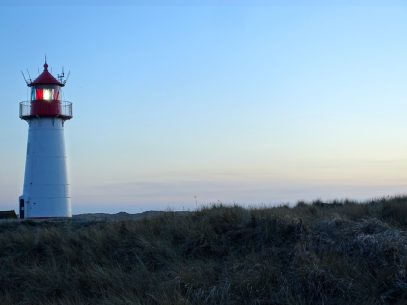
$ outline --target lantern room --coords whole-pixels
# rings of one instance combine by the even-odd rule
[[[31,89],[31,97],[29,102],[24,102],[20,103],[20,118],[25,119],[30,119],[34,117],[59,117],[65,120],[72,118],[72,104],[62,100],[62,91],[61,89],[65,84],[54,77],[48,70],[48,65],[45,61],[43,72],[32,82],[27,82],[27,84]]]
[[[39,86],[32,87],[31,90],[31,101],[44,101],[49,102],[56,101],[60,101],[60,87],[56,85],[37,85]]]

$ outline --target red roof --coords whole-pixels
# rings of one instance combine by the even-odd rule
[[[55,85],[64,86],[64,84],[57,80],[48,70],[48,65],[46,62],[44,65],[44,70],[35,80],[28,84],[28,86],[43,85]]]

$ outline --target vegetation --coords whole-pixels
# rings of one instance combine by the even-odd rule
[[[111,221],[92,221],[76,220],[60,222],[40,221],[5,221],[0,223],[0,304],[152,304],[237,304],[291,304],[295,305],[310,304],[407,304],[407,197],[396,197],[361,203],[347,201],[326,203],[318,201],[308,204],[300,202],[294,208],[286,207],[245,209],[237,206],[229,207],[217,205],[189,213],[167,212],[149,217]]]

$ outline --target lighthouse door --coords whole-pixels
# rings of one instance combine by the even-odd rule
[[[19,213],[20,219],[24,219],[24,199],[20,199],[19,202]]]

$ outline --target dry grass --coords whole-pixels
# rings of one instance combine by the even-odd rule
[[[112,221],[32,222],[5,222],[0,224],[0,304],[152,304],[240,304],[290,304],[294,305],[317,304],[407,304],[407,233],[407,197],[398,197],[377,200],[361,204],[349,201],[325,203],[317,201],[310,204],[300,203],[294,208],[283,207],[254,209],[245,209],[238,207],[212,206],[193,213],[166,212],[158,216],[138,220]]]

